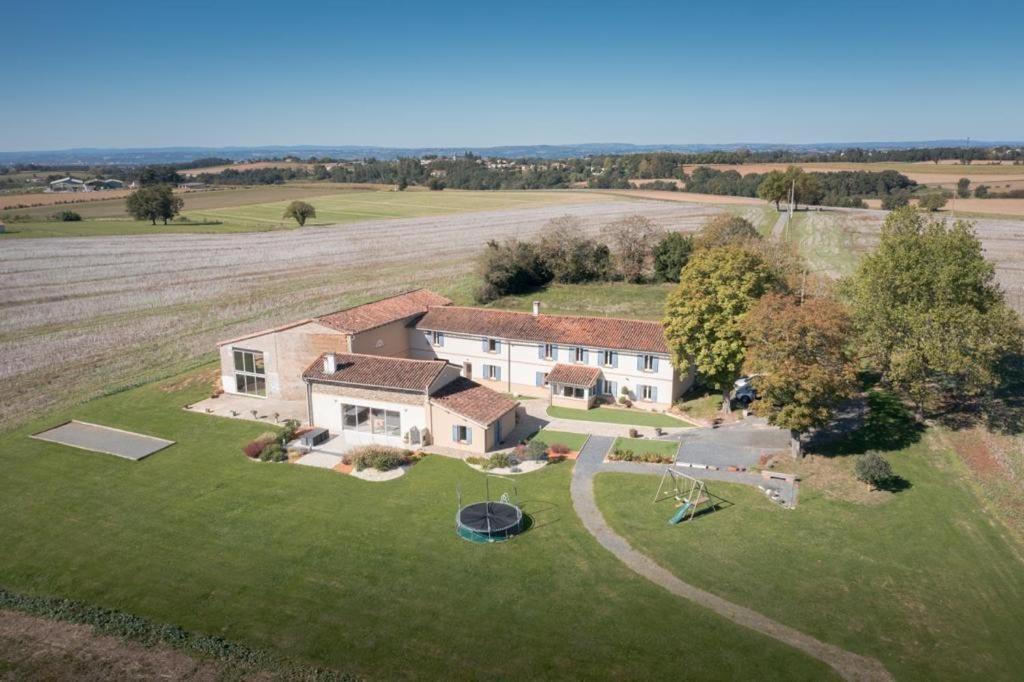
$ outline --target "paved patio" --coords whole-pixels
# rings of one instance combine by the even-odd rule
[[[185,407],[186,410],[218,416],[256,421],[273,424],[280,424],[289,419],[294,419],[305,425],[308,418],[306,400],[289,400],[265,398],[225,393],[216,398],[208,398]],[[251,414],[256,410],[256,415]]]

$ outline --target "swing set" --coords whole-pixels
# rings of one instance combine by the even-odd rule
[[[703,481],[691,476],[672,466],[667,466],[662,476],[657,493],[654,498],[655,503],[667,499],[674,499],[676,503],[676,511],[668,521],[669,525],[676,525],[684,521],[691,520],[695,517],[699,508],[706,505],[713,511],[715,507]]]

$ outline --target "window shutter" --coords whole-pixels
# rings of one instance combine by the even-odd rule
[[[501,352],[501,344],[500,340],[495,342],[495,350],[496,354]]]
[[[614,368],[618,368],[618,352],[614,351],[612,353],[612,362],[611,366]]]
[[[608,394],[614,397],[618,394],[618,387],[617,382],[609,381],[605,383]]]
[[[657,356],[653,356],[652,359],[653,363],[652,365],[652,369],[655,373],[656,372],[658,371],[659,363],[659,359]]]
[[[545,357],[545,345],[543,344],[539,344],[538,347],[538,359],[544,359]]]
[[[482,349],[485,353],[486,352],[488,351],[488,340],[485,336],[482,340]]]
[[[495,373],[494,375],[496,380],[500,380],[501,378],[501,366],[499,365],[494,367]]]
[[[558,357],[558,346],[556,345],[552,345],[552,358],[550,358],[554,361],[557,361]]]
[[[582,352],[582,360],[583,364],[587,364],[589,361],[589,352],[587,349],[583,349]]]
[[[643,370],[643,357],[645,357],[641,354],[636,355],[636,368],[639,372]]]
[[[651,389],[651,400],[654,402],[658,402],[658,391],[657,386],[652,386]]]
[[[468,444],[472,444],[472,430],[470,427],[466,427],[466,443]]]
[[[459,439],[458,438],[458,426],[453,424],[452,429],[452,434],[451,438],[453,442],[457,443]]]
[[[444,334],[442,333],[438,333],[438,346],[444,346]]]
[[[543,372],[539,371],[535,373],[535,386],[539,387],[543,386]]]

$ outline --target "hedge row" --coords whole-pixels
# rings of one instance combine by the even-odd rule
[[[328,682],[358,680],[355,676],[292,662],[271,652],[228,641],[220,637],[191,633],[176,625],[155,623],[144,618],[116,610],[92,606],[74,600],[20,595],[0,587],[0,609],[14,610],[31,615],[78,624],[92,626],[98,634],[115,636],[147,646],[162,644],[195,656],[214,659],[232,665],[267,671],[279,678]]]

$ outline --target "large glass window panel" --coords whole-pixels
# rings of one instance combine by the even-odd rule
[[[358,423],[357,430],[361,432],[370,432],[370,408],[366,407],[357,407],[357,421]]]
[[[401,436],[400,417],[399,411],[386,411],[386,432],[388,436],[397,437]]]
[[[357,426],[357,407],[350,405],[342,405],[343,425],[343,429],[348,430],[356,430]]]
[[[244,367],[243,352],[238,350],[234,350],[234,367],[236,371],[243,371]]]
[[[371,412],[372,420],[372,433],[376,435],[384,435],[385,431],[385,410],[381,408],[373,408]]]

